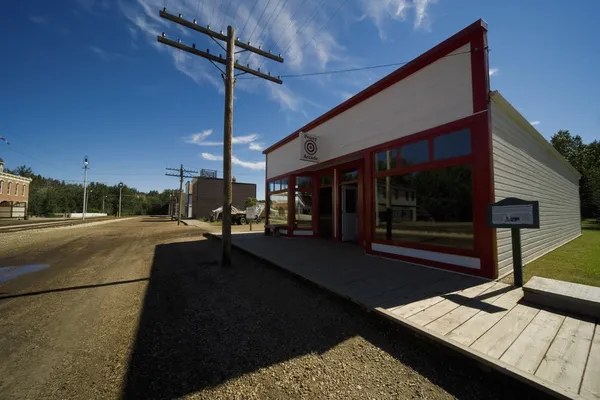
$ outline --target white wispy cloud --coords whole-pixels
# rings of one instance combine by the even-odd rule
[[[275,54],[281,52],[286,61],[283,67],[253,53],[240,54],[240,62],[265,71],[275,67],[271,72],[275,76],[280,67],[298,73],[337,67],[360,66],[365,63],[352,55],[339,39],[345,24],[355,23],[362,18],[346,17],[357,10],[344,5],[344,0],[325,1],[319,0],[291,0],[274,2],[269,0],[242,1],[230,6],[220,0],[205,0],[200,3],[183,0],[170,0],[167,9],[175,14],[181,13],[188,20],[195,19],[202,25],[210,24],[211,28],[218,31],[230,24],[238,28],[236,36],[255,45],[261,45],[263,49],[272,49]],[[217,71],[206,61],[158,43],[155,37],[164,31],[171,38],[182,37],[182,42],[188,45],[193,43],[192,37],[203,40],[202,36],[186,36],[190,32],[176,24],[171,23],[159,17],[158,13],[165,5],[163,0],[132,0],[127,2],[119,1],[121,12],[140,33],[139,38],[131,33],[133,39],[148,44],[172,59],[174,67],[199,85],[210,85],[223,94],[223,85]],[[384,25],[388,22],[414,18],[415,29],[426,27],[429,20],[428,12],[433,0],[359,0],[360,12],[377,26],[380,36],[384,37]],[[307,105],[313,105],[286,84],[285,88],[269,83],[268,95],[270,100],[279,104],[282,110],[304,113]],[[264,87],[251,81],[239,80],[235,90],[262,93]],[[212,51],[218,53],[222,51],[211,42],[207,42]],[[89,3],[94,0],[78,0]]]
[[[127,58],[127,57],[121,54],[107,51],[96,46],[88,46],[89,50],[96,54],[99,58],[100,57],[103,61],[108,62],[112,61],[116,59],[123,59]]]
[[[43,24],[47,22],[47,21],[46,17],[37,15],[33,15],[29,17],[30,21],[36,24]]]
[[[362,15],[358,20],[370,19],[378,30],[381,41],[387,39],[386,29],[391,22],[398,21],[407,21],[412,14],[414,9],[414,21],[413,26],[415,30],[420,29],[430,30],[430,23],[428,9],[430,5],[437,2],[437,0],[360,0]]]
[[[264,145],[261,143],[252,142],[251,144],[250,142],[249,149],[252,150],[257,151],[261,151],[264,149]]]
[[[248,161],[244,161],[235,156],[232,156],[232,164],[240,166],[244,168],[255,170],[265,170],[266,165],[265,161],[254,161],[256,162]],[[203,159],[210,161],[224,161],[222,156],[209,153],[202,153],[201,155]]]
[[[207,141],[206,139],[213,133],[213,129],[208,129],[201,132],[192,134],[187,136],[183,137],[184,142],[201,146],[222,146],[224,142],[220,141]],[[258,134],[250,134],[248,135],[240,136],[236,136],[232,137],[232,144],[248,144],[253,142],[260,137]]]
[[[490,68],[489,70],[489,74],[490,76],[497,75],[499,72],[499,68]]]
[[[529,121],[531,125],[536,126],[540,124],[541,122],[537,120],[533,120],[535,121]]]

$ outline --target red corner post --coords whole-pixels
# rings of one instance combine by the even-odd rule
[[[474,224],[475,248],[481,260],[481,275],[490,278],[497,278],[496,238],[494,230],[488,227],[487,218],[487,205],[494,201],[493,158],[492,147],[491,110],[489,99],[490,88],[489,81],[489,71],[487,41],[487,25],[481,20],[481,26],[474,34],[470,42],[471,50],[471,59],[473,102],[473,113],[481,113],[477,118],[472,136],[474,159],[474,208],[473,212]]]

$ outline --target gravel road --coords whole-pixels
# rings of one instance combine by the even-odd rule
[[[0,399],[198,398],[203,399],[389,399],[426,398],[430,399],[471,398],[475,399],[514,398],[523,389],[497,375],[481,371],[469,362],[455,357],[373,315],[241,253],[234,252],[234,267],[224,269],[218,266],[220,243],[203,237],[201,229],[158,218],[141,218],[86,227],[5,234],[0,241],[0,266],[40,266],[36,272],[24,273],[0,284]]]

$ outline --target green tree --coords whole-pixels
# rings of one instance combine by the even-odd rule
[[[580,200],[581,214],[583,218],[588,218],[597,217],[600,213],[600,144],[597,140],[586,145],[579,135],[574,136],[567,130],[560,130],[551,137],[551,143],[560,154],[574,167],[582,174],[579,184],[580,188]]]
[[[253,197],[248,197],[245,201],[244,205],[246,208],[251,207],[253,207],[257,205],[257,199]]]

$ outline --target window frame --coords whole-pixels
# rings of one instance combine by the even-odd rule
[[[383,177],[402,175],[463,165],[469,165],[473,170],[476,164],[474,150],[474,125],[464,124],[460,126],[453,126],[440,132],[430,133],[425,135],[417,134],[395,141],[391,144],[378,146],[370,151],[371,159],[376,159],[376,154],[387,150],[396,149],[396,168],[377,172],[375,163],[371,163],[371,186],[377,188],[376,180]],[[430,251],[440,253],[452,254],[473,257],[480,257],[477,247],[476,238],[474,238],[473,249],[456,248],[429,244],[404,241],[396,239],[391,240],[376,238],[375,210],[371,210],[369,232],[371,243],[376,243]],[[434,138],[469,128],[470,134],[471,153],[467,155],[439,160],[434,160]],[[401,147],[424,140],[428,141],[429,151],[428,162],[407,166],[401,164]],[[471,173],[471,180],[472,191],[471,196],[474,208],[477,188],[475,174]],[[377,201],[376,189],[371,193],[375,197],[370,201]],[[476,231],[475,221],[473,221],[474,236]]]

